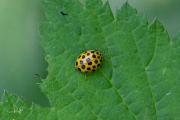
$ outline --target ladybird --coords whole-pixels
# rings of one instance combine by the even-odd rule
[[[81,53],[77,59],[75,65],[76,69],[80,71],[80,72],[87,73],[91,73],[98,69],[101,65],[103,60],[103,56],[99,51],[95,50],[88,50],[88,51]]]

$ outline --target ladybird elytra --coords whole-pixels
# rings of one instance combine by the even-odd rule
[[[96,71],[101,65],[103,60],[103,56],[102,53],[98,52],[100,51],[94,50],[88,50],[88,51],[81,53],[79,56],[76,60],[75,66],[77,70],[78,70],[84,73],[90,73]]]

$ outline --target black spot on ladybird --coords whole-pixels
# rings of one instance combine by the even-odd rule
[[[99,67],[101,65],[99,64],[96,66]]]
[[[87,53],[87,56],[91,55],[89,54],[91,53]]]
[[[80,70],[82,69],[78,68],[79,71],[82,71]]]
[[[81,68],[84,69],[85,69],[85,65],[82,65]]]
[[[80,63],[82,65],[85,63],[81,60]]]
[[[96,55],[93,54],[92,57],[95,58],[96,58]]]
[[[90,58],[87,58],[86,61],[89,62],[90,60]]]
[[[90,66],[89,68],[88,66],[87,70],[91,70]]]
[[[92,65],[92,62],[89,62],[88,65]]]
[[[82,58],[83,60],[85,57],[85,55],[83,55]]]
[[[97,64],[98,62],[98,60],[93,61]]]
[[[76,67],[78,64],[78,62],[76,62]]]
[[[94,53],[94,51],[91,51],[91,53]]]
[[[96,66],[93,66],[93,68],[96,68]]]

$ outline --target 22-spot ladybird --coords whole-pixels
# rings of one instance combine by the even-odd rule
[[[75,65],[76,69],[84,73],[89,73],[93,72],[98,69],[101,65],[103,60],[103,56],[99,51],[95,50],[88,50],[88,51],[81,53],[77,59]]]

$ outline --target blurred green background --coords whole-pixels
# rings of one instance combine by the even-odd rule
[[[46,20],[45,15],[43,11],[43,7],[42,0],[18,0],[14,1],[10,0],[0,0],[0,62],[0,97],[1,99],[4,90],[6,90],[17,95],[22,96],[29,105],[33,102],[40,105],[48,107],[49,105],[48,101],[44,94],[41,91],[37,83],[41,83],[41,80],[33,74],[39,74],[43,78],[45,78],[47,74],[46,67],[47,69],[47,63],[43,59],[45,54],[43,50],[37,40],[39,35],[38,30],[39,23]],[[180,23],[179,25],[180,17],[180,6],[180,0],[128,0],[129,3],[141,13],[145,12],[147,16],[150,24],[156,16],[161,22],[169,33],[171,40],[180,29]],[[120,8],[127,0],[109,0],[112,10],[115,15],[116,8]]]

